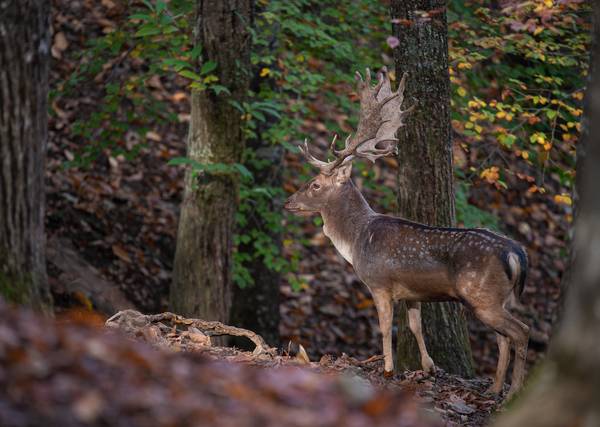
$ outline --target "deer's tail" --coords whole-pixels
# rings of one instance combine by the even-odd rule
[[[510,279],[514,283],[513,292],[517,300],[518,300],[523,291],[527,275],[528,265],[528,258],[525,250],[519,245],[514,245],[511,249],[504,252],[502,259],[507,267],[507,272]]]

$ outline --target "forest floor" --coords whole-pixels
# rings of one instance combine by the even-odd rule
[[[185,139],[189,118],[189,100],[185,84],[175,79],[149,79],[147,88],[151,96],[167,101],[170,109],[179,119],[179,123],[156,126],[145,135],[149,142],[133,160],[114,155],[105,149],[90,169],[64,168],[64,164],[84,147],[85,141],[72,135],[73,120],[87,116],[102,99],[106,79],[115,74],[134,74],[145,65],[127,58],[116,64],[108,64],[95,81],[83,82],[79,93],[53,97],[47,170],[48,273],[59,316],[104,316],[120,309],[135,308],[146,313],[165,312],[173,262],[179,205],[183,187],[183,170],[167,165],[168,160],[185,154]],[[359,375],[377,386],[381,385],[381,359],[364,364],[354,363],[382,353],[375,309],[369,293],[311,220],[303,224],[304,235],[312,245],[297,247],[302,253],[299,275],[305,285],[297,292],[284,280],[281,285],[281,345],[284,349],[290,341],[304,346],[316,371],[346,364]],[[543,357],[559,307],[560,281],[565,264],[568,223],[566,208],[555,204],[548,197],[526,192],[527,186],[515,176],[509,178],[508,189],[500,190],[479,181],[470,187],[469,202],[497,216],[504,232],[522,242],[528,249],[531,267],[523,298],[524,309],[520,316],[532,326],[532,337],[528,357],[530,366]],[[54,0],[51,87],[55,90],[78,66],[75,56],[91,37],[105,33],[118,24],[126,12],[109,0],[100,2]],[[489,380],[465,380],[442,373],[427,378],[417,372],[404,374],[387,383],[414,392],[446,419],[461,425],[479,425],[496,407],[496,402],[480,394]],[[489,375],[495,370],[496,346],[494,334],[470,317],[469,326],[478,375]],[[455,162],[477,167],[486,152],[485,141],[465,152],[456,141]],[[386,185],[395,185],[395,161],[376,164],[376,176]],[[297,187],[297,156],[288,153],[285,164],[291,171],[285,188]],[[304,132],[322,133],[323,123],[307,120]],[[377,196],[362,184],[360,176],[356,182],[376,206]],[[123,144],[135,144],[142,137],[132,129]],[[243,360],[248,354],[228,350],[228,359]],[[319,110],[320,117],[334,119],[337,111]],[[556,177],[547,176],[545,186],[560,186]],[[286,364],[291,357],[281,354],[279,363]],[[316,138],[316,143],[325,148],[328,141]],[[315,102],[321,110],[326,102]]]
[[[0,424],[7,427],[45,425],[50,427],[84,425],[142,426],[199,425],[231,426],[278,425],[301,426],[479,426],[484,425],[500,402],[482,392],[491,383],[485,379],[468,380],[439,371],[432,376],[412,371],[389,379],[383,377],[378,355],[362,362],[344,354],[339,357],[326,356],[312,363],[304,353],[294,356],[270,347],[260,347],[261,352],[244,352],[228,347],[217,347],[210,344],[210,330],[200,330],[193,320],[163,315],[146,316],[132,310],[122,312],[108,320],[106,329],[99,317],[63,317],[57,321],[49,321],[23,308],[11,308],[0,300]]]

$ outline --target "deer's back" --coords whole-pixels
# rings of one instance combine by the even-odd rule
[[[507,253],[523,251],[519,244],[509,238],[484,229],[470,229],[433,227],[385,215],[377,215],[368,223],[355,243],[354,251],[354,267],[359,277],[370,287],[390,287],[393,294],[399,299],[432,300],[450,300],[459,298],[455,286],[458,273],[468,271],[482,271],[491,266],[510,277],[510,273],[503,259]]]

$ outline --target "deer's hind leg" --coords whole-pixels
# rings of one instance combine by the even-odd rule
[[[502,389],[510,359],[510,346],[513,345],[515,349],[515,361],[509,395],[511,395],[521,387],[524,378],[528,338],[528,327],[510,314],[505,308],[506,303],[513,289],[513,284],[507,277],[500,265],[491,263],[478,271],[474,270],[463,271],[458,275],[457,286],[460,295],[464,302],[472,308],[478,318],[485,324],[496,331],[499,350],[498,363],[494,383],[489,391],[499,393]]]
[[[499,394],[502,390],[508,367],[510,360],[510,339],[507,337],[499,333],[496,333],[496,337],[499,350],[499,353],[494,383],[488,388],[487,393]]]
[[[491,308],[475,309],[476,316],[484,323],[495,330],[499,334],[509,340],[514,345],[515,351],[515,363],[513,369],[511,385],[509,392],[509,397],[521,388],[524,379],[528,340],[528,333],[529,329],[526,325],[515,318],[502,307],[493,307]],[[493,387],[494,390],[501,390],[506,372],[504,364],[508,365],[508,356],[505,360],[499,357],[497,374]],[[509,351],[504,349],[505,356]],[[504,350],[500,346],[500,353]]]
[[[421,302],[406,301],[408,312],[408,317],[409,327],[416,339],[420,353],[421,359],[421,365],[424,372],[431,373],[434,371],[435,367],[434,363],[427,350],[422,332],[421,307]]]

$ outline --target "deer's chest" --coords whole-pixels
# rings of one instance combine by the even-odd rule
[[[327,225],[323,225],[323,230],[324,234],[330,239],[337,251],[341,254],[344,259],[352,265],[353,264],[352,253],[352,243],[344,239],[340,236],[328,229]]]

